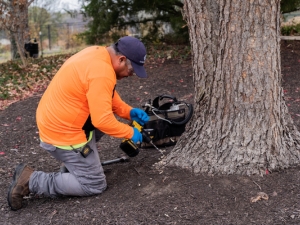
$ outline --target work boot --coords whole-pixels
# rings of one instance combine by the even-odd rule
[[[11,209],[15,211],[22,208],[22,204],[23,198],[24,196],[29,195],[30,191],[29,190],[29,181],[30,177],[33,172],[33,169],[26,165],[22,163],[17,166],[13,176],[13,181],[9,188],[7,197],[8,203]]]

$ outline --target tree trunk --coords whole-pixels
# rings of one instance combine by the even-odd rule
[[[11,55],[12,59],[18,58],[17,54],[18,52],[21,59],[24,67],[27,64],[25,56],[25,50],[24,46],[25,44],[25,40],[29,37],[28,14],[28,8],[30,4],[31,4],[33,0],[19,0],[17,1],[11,0],[5,4],[2,2],[3,9],[8,12],[8,16],[4,18],[0,19],[4,26],[9,32],[11,36],[12,43],[11,48]]]
[[[195,173],[204,172],[219,174],[265,174],[267,170],[272,171],[290,167],[299,163],[300,135],[293,123],[284,101],[281,84],[280,45],[280,0],[250,1],[230,0],[185,0],[184,12],[188,24],[193,55],[192,59],[194,75],[195,95],[194,103],[195,110],[194,115],[185,132],[173,151],[160,164],[174,165],[192,169]]]
[[[20,55],[21,60],[24,68],[26,67],[27,63],[27,61],[25,57],[25,52],[24,45],[21,46],[20,44],[20,40],[18,40],[18,37],[16,33],[14,33],[14,39],[17,40],[16,43],[18,51]]]
[[[11,50],[11,60],[13,60],[19,57],[17,57],[18,55],[18,50],[16,42],[14,37],[12,33],[10,31]]]

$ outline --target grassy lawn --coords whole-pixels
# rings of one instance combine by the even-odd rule
[[[0,63],[3,63],[7,61],[11,58],[11,55],[9,51],[5,51],[7,52],[0,52]]]

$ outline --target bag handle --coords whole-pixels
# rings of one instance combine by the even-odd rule
[[[176,97],[169,95],[161,95],[159,96],[154,99],[152,104],[153,106],[154,107],[158,109],[160,105],[159,106],[159,101],[161,101],[166,98],[174,100],[172,101],[174,102],[178,102]]]
[[[158,118],[162,120],[164,120],[171,124],[178,125],[185,125],[191,118],[193,114],[193,105],[185,102],[178,102],[176,103],[181,103],[186,105],[188,108],[188,114],[185,118],[184,120],[180,121],[175,121],[168,118],[163,118],[159,116],[155,113],[155,111],[164,114],[168,112],[168,110],[153,109],[152,111],[154,115]]]
[[[194,109],[193,105],[188,103],[179,101],[178,103],[182,103],[186,105],[187,106],[189,110],[187,111],[189,112],[187,116],[186,115],[185,119],[179,122],[169,119],[168,119],[172,124],[179,125],[183,125],[187,123],[192,117],[194,110]]]
[[[153,100],[153,101],[151,106],[151,100],[149,99],[148,103],[146,103],[144,107],[148,107],[144,110],[147,112],[151,110],[157,118],[164,120],[170,123],[171,124],[179,125],[183,125],[187,123],[191,118],[193,114],[194,108],[193,110],[193,105],[185,102],[183,101],[178,101],[176,97],[169,95],[160,95]],[[167,110],[165,110],[159,109],[160,105],[159,106],[159,101],[163,100],[165,98],[171,99],[173,100],[172,103],[181,104],[181,103],[186,105],[188,108],[188,113],[184,120],[179,122],[178,121],[174,121],[170,119],[164,119],[158,116],[154,111],[155,111],[159,112],[163,114],[169,111]]]
[[[156,109],[156,111],[158,111],[162,113],[168,112],[168,110],[163,110],[159,109],[159,100],[161,100],[165,98],[168,98],[173,100],[173,103],[180,104],[180,103],[185,104],[188,108],[188,113],[184,120],[182,121],[174,121],[170,119],[166,119],[169,123],[177,125],[183,125],[187,123],[191,118],[193,114],[193,105],[185,102],[183,101],[178,101],[175,97],[168,95],[163,95],[156,97],[153,101],[153,105]]]

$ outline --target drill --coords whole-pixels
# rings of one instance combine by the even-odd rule
[[[139,149],[137,145],[130,139],[125,139],[121,142],[120,147],[129,157],[134,157],[139,154]],[[162,154],[164,153],[154,144],[152,140],[149,136],[143,129],[143,128],[140,124],[135,121],[132,121],[131,127],[132,126],[138,129],[141,133],[143,137],[143,141],[150,144],[154,147]]]

